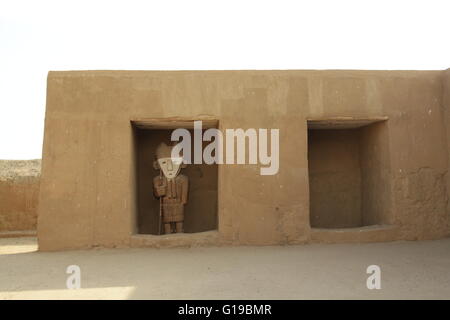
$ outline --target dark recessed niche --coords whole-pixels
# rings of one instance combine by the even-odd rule
[[[308,153],[310,204],[310,225],[314,228],[349,228],[373,225],[390,224],[392,221],[390,191],[390,168],[387,120],[378,118],[373,120],[369,119],[359,120],[308,120]]]
[[[153,196],[152,180],[159,172],[153,168],[153,163],[157,146],[162,142],[171,145],[170,139],[172,131],[177,127],[186,128],[191,131],[191,136],[193,139],[193,130],[187,126],[185,122],[176,123],[172,121],[168,122],[153,120],[144,125],[140,122],[132,122],[133,135],[134,139],[136,189],[137,213],[136,221],[137,225],[136,229],[138,234],[158,234],[159,208],[159,200]],[[185,208],[185,214],[184,229],[185,233],[191,233],[200,232],[217,229],[218,193],[218,168],[217,164],[210,165],[204,164],[192,164],[181,170],[183,174],[189,176],[189,189],[188,202]],[[211,123],[207,126],[211,127]]]

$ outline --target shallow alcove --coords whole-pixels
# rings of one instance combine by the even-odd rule
[[[185,128],[189,130],[193,139],[192,121],[167,121],[159,120],[132,121],[135,156],[136,198],[137,203],[136,228],[138,234],[150,234],[157,235],[159,230],[159,200],[154,197],[152,181],[154,176],[158,176],[159,172],[153,168],[153,163],[157,146],[162,142],[171,145],[170,139],[172,131],[177,128]],[[194,233],[217,229],[218,191],[218,168],[217,164],[208,165],[209,164],[190,164],[180,172],[189,178],[189,186],[188,201],[185,208],[184,233]],[[217,126],[217,122],[203,122],[203,129]]]
[[[383,225],[392,223],[390,192],[390,166],[387,122],[385,118],[374,118],[372,119],[324,119],[308,120],[308,153],[310,204],[310,225],[314,228],[353,228],[372,225]]]

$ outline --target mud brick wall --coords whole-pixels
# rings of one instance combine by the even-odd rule
[[[40,177],[40,160],[20,161],[14,161],[0,160],[0,232],[31,230],[36,230],[37,218],[37,210],[39,197]]]
[[[407,240],[443,238],[449,235],[449,126],[450,88],[449,71],[354,71],[350,70],[318,71],[296,70],[266,71],[84,71],[50,72],[48,77],[47,100],[38,228],[39,250],[55,250],[101,246],[128,246],[138,230],[136,167],[132,120],[152,118],[165,119],[169,118],[198,119],[205,117],[217,119],[221,130],[237,128],[280,128],[280,171],[274,176],[259,176],[259,165],[221,165],[218,169],[217,229],[219,241],[225,244],[248,245],[296,244],[309,242],[312,234],[311,221],[308,151],[308,120],[337,118],[356,119],[387,118],[382,129],[362,132],[360,139],[374,142],[361,155],[361,211],[363,225],[380,223],[394,226],[399,229],[397,239]]]

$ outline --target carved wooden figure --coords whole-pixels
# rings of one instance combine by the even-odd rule
[[[188,187],[189,189],[188,177],[180,173],[181,168],[187,167],[182,162],[182,158],[171,158],[171,151],[172,148],[163,143],[158,146],[156,153],[157,160],[154,163],[155,169],[160,170],[160,174],[153,179],[153,187],[154,195],[160,199],[160,215],[159,234],[161,234],[161,222],[164,226],[164,233],[167,234],[174,232],[178,233],[183,232],[184,212],[184,207],[188,199]]]

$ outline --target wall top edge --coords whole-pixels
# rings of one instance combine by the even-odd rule
[[[49,71],[48,78],[73,77],[135,77],[181,75],[243,75],[275,75],[324,76],[396,76],[411,77],[423,75],[437,75],[442,73],[447,70],[359,70],[345,69],[339,70],[335,69],[323,70],[272,70],[267,70],[79,70],[57,71]]]

